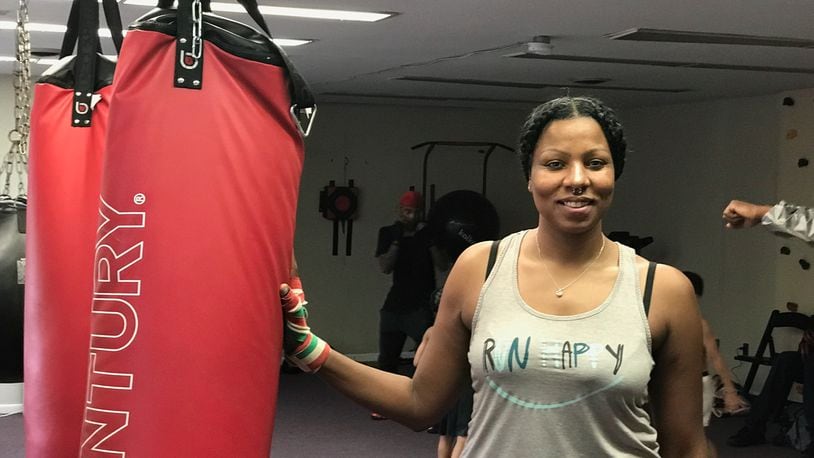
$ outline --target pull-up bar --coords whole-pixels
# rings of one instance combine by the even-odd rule
[[[491,142],[450,141],[428,141],[412,146],[411,149],[414,150],[427,147],[423,159],[422,182],[422,197],[424,200],[424,207],[426,210],[427,188],[427,180],[428,160],[429,156],[436,146],[486,148],[478,152],[485,153],[482,168],[482,187],[481,194],[486,198],[487,178],[487,168],[489,158],[496,148],[501,148],[511,152],[516,150],[503,144]]]

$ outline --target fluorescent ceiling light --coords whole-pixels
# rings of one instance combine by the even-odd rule
[[[61,25],[40,23],[29,23],[28,31],[45,32],[65,33],[67,28],[65,25]],[[313,40],[299,39],[294,39],[276,38],[272,40],[279,46],[288,47],[304,45],[313,42]],[[10,21],[0,21],[0,30],[15,30],[17,25],[16,22]],[[99,37],[111,38],[111,31],[107,28],[99,28]],[[123,35],[127,35],[127,30],[123,30]]]
[[[42,32],[65,33],[67,29],[65,25],[41,23],[29,23],[27,28],[29,32]],[[16,30],[17,24],[13,21],[0,21],[0,30]],[[111,37],[111,31],[106,28],[99,28],[99,37]],[[126,30],[122,32],[126,35]]]
[[[57,63],[60,59],[52,58],[33,58],[32,56],[31,61],[32,64],[51,65]],[[4,56],[0,56],[0,62],[17,62],[16,57]]]
[[[67,28],[65,25],[50,24],[44,23],[29,22],[26,29],[30,32],[34,31],[39,32],[49,32],[64,33]],[[16,21],[0,21],[0,30],[16,30],[17,26]]]
[[[100,28],[99,31],[99,36],[102,37],[110,38],[112,35],[110,30],[106,28]],[[122,30],[122,35],[124,36],[126,35],[128,31],[126,30]]]
[[[288,47],[299,46],[311,43],[314,40],[295,39],[275,38],[271,40],[279,46],[284,47]]]
[[[338,10],[305,8],[283,7],[260,5],[259,10],[262,14],[276,16],[283,16],[315,19],[338,20],[369,22],[375,22],[385,19],[394,15],[396,13],[380,12],[373,12]],[[245,13],[244,9],[241,5],[219,2],[211,2],[211,8],[213,12],[228,12]],[[125,0],[126,5],[153,6],[156,4],[155,0]]]
[[[384,13],[334,10],[301,8],[266,6],[260,6],[259,9],[262,14],[272,15],[318,19],[355,21],[368,22],[376,22],[387,18],[393,15],[393,13]],[[212,3],[213,11],[216,5],[235,6],[230,4]]]

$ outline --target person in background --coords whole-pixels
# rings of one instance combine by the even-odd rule
[[[803,410],[809,434],[814,437],[814,380],[814,328],[805,329],[797,351],[781,352],[776,356],[760,394],[753,405],[744,427],[728,439],[727,443],[732,446],[739,447],[759,444],[765,442],[766,423],[784,406],[793,382],[803,382]],[[814,243],[814,209],[781,201],[774,205],[762,205],[733,199],[724,209],[722,215],[726,227],[730,229],[750,228],[759,224],[771,231],[781,235],[793,236],[809,243]],[[814,457],[814,446],[809,445],[804,452],[804,456]]]
[[[380,311],[378,368],[391,373],[397,373],[401,353],[407,337],[418,343],[422,340],[425,331],[432,324],[431,297],[435,287],[433,260],[430,252],[431,240],[424,224],[418,221],[422,203],[421,195],[415,191],[407,191],[400,196],[398,203],[398,218],[393,224],[379,229],[376,256],[381,272],[392,275],[392,285]],[[371,412],[371,418],[378,421],[387,418],[376,412]]]
[[[706,457],[708,452],[701,419],[702,328],[696,299],[689,281],[679,270],[638,257],[632,248],[606,240],[601,223],[613,200],[615,185],[623,169],[627,145],[621,124],[612,109],[591,97],[562,97],[537,106],[523,126],[518,149],[537,221],[536,227],[511,234],[502,240],[490,278],[484,282],[491,242],[480,242],[466,249],[456,261],[445,284],[433,330],[412,378],[386,372],[358,363],[334,350],[308,329],[301,299],[284,284],[279,288],[289,342],[285,347],[287,356],[357,402],[420,432],[435,422],[453,405],[470,372],[474,394],[474,407],[463,457],[588,456]]]
[[[741,397],[734,383],[731,371],[720,353],[715,336],[706,319],[702,318],[702,322],[704,350],[707,367],[711,367],[719,377],[722,386],[721,390],[723,394],[724,406],[722,413],[732,415],[744,413],[749,410],[749,403]],[[714,397],[717,387],[713,378],[704,370],[703,381],[703,426],[708,426],[714,405]],[[682,271],[692,283],[696,296],[701,299],[704,289],[704,281],[700,275],[691,271]]]
[[[797,351],[780,352],[775,356],[768,376],[758,397],[753,403],[744,425],[736,434],[728,438],[727,444],[734,447],[742,447],[756,445],[764,443],[767,424],[770,419],[775,418],[784,406],[794,382],[803,382],[803,407],[807,431],[812,435],[813,416],[812,401],[814,397],[814,334],[810,329],[805,331]],[[809,445],[804,452],[804,456],[814,457],[814,447]]]

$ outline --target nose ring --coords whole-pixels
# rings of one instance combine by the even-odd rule
[[[582,195],[585,189],[586,188],[578,187],[574,187],[572,190],[573,195]]]

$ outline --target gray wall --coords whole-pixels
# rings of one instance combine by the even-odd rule
[[[778,146],[777,162],[778,178],[778,197],[790,202],[810,206],[814,205],[814,165],[798,167],[799,158],[806,158],[810,161],[814,160],[812,153],[814,149],[814,123],[814,89],[785,94],[795,101],[794,105],[784,106],[781,111],[781,126],[777,136]],[[802,270],[799,262],[800,258],[814,264],[814,246],[797,239],[787,239],[775,237],[776,254],[783,245],[791,250],[790,256],[776,256],[777,285],[775,299],[778,304],[789,302],[798,303],[801,311],[808,313],[814,312],[814,284],[811,280],[813,274],[811,270]]]

